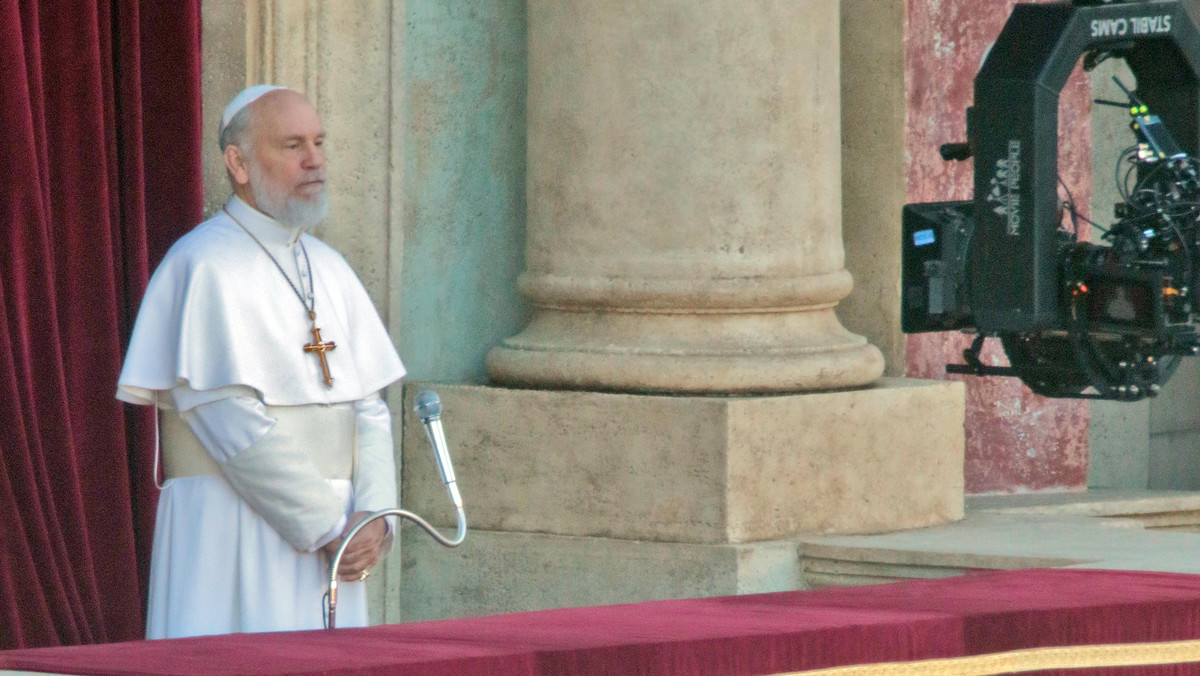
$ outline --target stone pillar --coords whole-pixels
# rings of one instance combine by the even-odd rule
[[[833,310],[853,284],[843,265],[838,2],[826,1],[667,0],[651,3],[531,0],[528,4],[529,56],[528,98],[527,259],[520,290],[537,309],[529,327],[490,353],[487,370],[495,383],[527,387],[703,393],[824,390],[865,385],[882,375],[881,352],[841,326]]]
[[[795,589],[804,585],[796,534],[874,532],[944,523],[962,517],[962,385],[882,378],[881,352],[842,327],[833,311],[852,286],[843,264],[839,2],[528,0],[527,205],[526,269],[519,286],[536,311],[527,328],[489,353],[488,374],[500,387],[436,384],[471,529],[465,544],[447,556],[423,536],[404,539],[403,618],[415,620],[551,607]],[[403,441],[405,506],[446,527],[454,523],[416,423],[408,421]]]

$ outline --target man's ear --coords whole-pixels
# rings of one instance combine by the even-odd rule
[[[250,178],[245,156],[239,147],[232,144],[226,147],[224,154],[224,161],[227,169],[236,184],[241,185],[249,184]]]

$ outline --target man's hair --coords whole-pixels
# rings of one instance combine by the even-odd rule
[[[248,155],[251,148],[251,135],[249,131],[252,124],[252,113],[253,105],[247,105],[234,115],[226,126],[219,133],[219,143],[222,153],[231,145],[235,145]]]
[[[220,130],[219,139],[220,148],[223,154],[230,145],[236,146],[241,150],[244,157],[250,158],[252,151],[252,136],[250,129],[253,120],[252,111],[253,105],[247,105],[230,119],[230,123]],[[231,186],[236,187],[237,183],[232,173],[227,168],[226,173]]]

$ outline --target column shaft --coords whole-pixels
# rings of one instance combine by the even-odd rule
[[[501,385],[679,392],[808,390],[858,386],[878,378],[884,365],[878,350],[840,325],[833,310],[853,284],[843,265],[841,230],[839,3],[822,0],[732,0],[639,2],[572,0],[529,0],[529,39],[527,223],[527,259],[520,290],[537,309],[528,328],[489,354],[489,375]]]

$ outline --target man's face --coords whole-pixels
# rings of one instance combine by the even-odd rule
[[[315,108],[300,94],[284,89],[266,95],[252,105],[257,106],[250,130],[252,140],[250,153],[246,160],[249,177],[249,186],[256,208],[286,224],[301,227],[311,227],[325,218],[328,212],[328,202],[325,183],[324,131]]]

